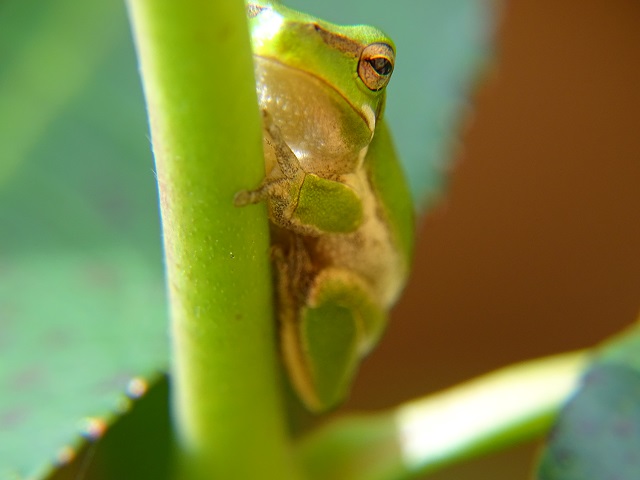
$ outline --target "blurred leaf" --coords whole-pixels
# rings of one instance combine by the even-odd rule
[[[123,414],[98,442],[86,443],[73,462],[59,468],[47,480],[130,479],[145,479],[162,480],[174,478],[174,448],[169,406],[169,387],[165,375],[139,400],[135,401],[127,412]]]
[[[386,411],[337,417],[325,423],[302,439],[298,447],[299,458],[313,479],[370,480],[387,480],[417,478],[452,464],[497,450],[539,436],[546,431],[569,394],[573,392],[586,364],[587,351],[577,351],[528,361],[505,367],[447,389],[400,405]]]
[[[166,348],[164,336],[152,332],[165,329],[156,325],[164,320],[163,286],[145,263],[134,254],[118,250],[84,254],[18,256],[1,264],[0,291],[12,294],[10,298],[3,298],[0,377],[2,392],[0,399],[0,459],[2,468],[11,467],[22,475],[29,474],[55,456],[65,445],[75,447],[83,427],[82,417],[109,417],[122,409],[124,394],[131,379],[144,374],[151,374],[165,362]]]
[[[151,376],[167,365],[166,312],[155,185],[142,97],[123,4],[109,1],[82,2],[75,0],[11,0],[0,4],[0,46],[3,59],[0,70],[1,147],[0,180],[0,365],[0,479],[42,474],[66,445],[75,448],[81,437],[84,417],[110,418],[122,409],[126,388],[132,377]]]
[[[12,127],[0,129],[3,167],[12,164],[20,167],[13,170],[9,181],[0,182],[0,216],[4,233],[0,238],[0,255],[38,250],[94,248],[98,245],[130,245],[155,264],[161,258],[157,201],[144,107],[135,60],[123,6],[104,0],[93,2],[95,14],[86,6],[74,12],[71,6],[85,4],[76,0],[53,1],[14,0],[1,6],[7,8],[14,3],[29,4],[35,12],[41,8],[50,16],[42,20],[41,31],[17,30],[11,52],[28,55],[35,44],[42,52],[34,57],[60,57],[59,67],[42,71],[34,61],[27,69],[21,56],[9,54],[10,62],[4,63],[0,85],[0,102],[14,95],[38,104],[26,114],[22,109],[27,101],[12,109],[2,109],[2,126]],[[5,26],[30,20],[16,13],[16,18],[0,14],[0,33]],[[14,131],[28,132],[28,142],[15,146],[22,139],[13,135]],[[64,45],[51,50],[58,36],[71,37]],[[52,82],[59,85],[72,84],[74,89],[51,87]],[[47,93],[45,100],[38,96],[43,90]],[[86,45],[103,47],[93,51]],[[111,26],[106,30],[99,27],[104,23]],[[73,29],[79,23],[83,28]]]
[[[572,400],[565,406],[558,419],[540,462],[538,476],[540,480],[600,480],[604,479],[633,480],[640,478],[640,325],[607,344],[583,379],[582,385]]]
[[[495,10],[497,2],[490,0],[432,0],[428,1],[400,0],[391,3],[381,0],[356,1],[330,0],[319,2],[312,0],[289,0],[287,4],[330,21],[347,24],[362,23],[374,25],[383,29],[395,42],[398,50],[397,63],[388,91],[386,114],[389,118],[396,145],[406,170],[415,203],[429,206],[442,191],[458,144],[459,128],[470,107],[468,99],[476,85],[482,69],[490,58],[492,39],[497,17]]]
[[[4,183],[33,146],[36,140],[65,105],[87,82],[95,72],[97,64],[103,60],[106,53],[113,45],[117,28],[109,22],[100,22],[102,15],[109,16],[116,9],[108,2],[98,2],[94,5],[78,2],[66,1],[56,4],[51,1],[36,2],[32,0],[21,2],[13,0],[0,3],[0,50],[3,61],[0,65],[0,112],[4,113],[0,119],[0,134],[2,138],[2,161],[0,165],[0,184]],[[89,38],[93,41],[77,41]]]

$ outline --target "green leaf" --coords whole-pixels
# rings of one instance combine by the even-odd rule
[[[115,424],[110,427],[99,442],[86,443],[73,461],[57,469],[47,480],[129,479],[142,479],[167,480],[175,478],[174,438],[171,426],[167,377],[163,375],[141,399],[134,402],[129,410],[120,416]]]
[[[25,476],[39,470],[66,446],[75,447],[82,432],[84,417],[103,418],[106,423],[113,414],[122,410],[124,394],[133,378],[156,373],[156,369],[165,363],[167,346],[164,335],[149,335],[160,329],[154,324],[164,321],[165,312],[163,285],[151,269],[133,253],[118,250],[84,254],[18,256],[3,262],[0,278],[0,291],[13,294],[2,301],[2,362],[0,366],[0,464]]]
[[[87,416],[107,423],[128,404],[125,393],[132,377],[152,378],[167,365],[166,304],[162,274],[156,194],[142,98],[123,5],[105,0],[82,2],[72,0],[11,0],[0,5],[0,41],[3,48],[0,89],[0,144],[2,148],[0,167],[0,362],[0,478],[39,476],[79,445]]]
[[[400,157],[407,173],[414,200],[418,205],[429,206],[442,192],[456,152],[459,129],[470,106],[468,99],[491,55],[491,44],[496,21],[494,0],[432,0],[428,1],[398,0],[391,3],[384,0],[351,1],[335,0],[316,1],[312,0],[291,0],[286,2],[290,6],[335,22],[348,24],[361,23],[374,25],[383,29],[395,41],[398,51],[396,67],[388,89],[386,112]]]
[[[537,477],[541,480],[599,480],[613,478],[617,480],[637,480],[640,476],[640,326],[631,330],[607,343],[583,379],[581,387],[563,409],[556,423],[540,461]]]

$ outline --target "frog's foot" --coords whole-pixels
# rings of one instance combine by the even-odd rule
[[[243,190],[236,193],[234,197],[233,202],[235,206],[240,207],[252,204],[258,203],[266,198],[266,195],[261,188],[254,190]]]
[[[351,272],[335,268],[329,268],[319,272],[309,293],[308,304],[302,307],[296,322],[286,322],[282,325],[283,351],[286,364],[296,390],[309,410],[319,412],[332,408],[344,400],[361,359],[370,349],[381,333],[385,322],[385,312],[378,306],[365,283]]]
[[[287,199],[291,189],[291,181],[286,178],[277,178],[275,179],[265,179],[257,189],[251,190],[242,190],[236,193],[233,201],[235,206],[244,206],[257,203],[271,198],[275,200],[283,198]]]
[[[269,133],[265,140],[274,153],[280,172],[278,176],[265,178],[258,188],[251,190],[243,190],[235,194],[234,201],[235,206],[243,206],[256,203],[268,199],[280,200],[281,203],[290,204],[297,198],[300,187],[304,183],[305,174],[297,157],[289,147],[284,139],[280,130],[266,110],[263,110],[264,129]]]

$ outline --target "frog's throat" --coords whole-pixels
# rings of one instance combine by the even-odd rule
[[[330,89],[337,93],[356,114],[362,118],[372,133],[375,131],[377,116],[373,108],[369,104],[364,104],[359,107],[355,105],[339,90],[325,80],[325,79],[305,70],[298,70],[299,73],[306,75],[320,82]],[[260,55],[254,54],[254,56],[270,62],[276,63],[289,70],[291,67],[275,58],[270,56]]]

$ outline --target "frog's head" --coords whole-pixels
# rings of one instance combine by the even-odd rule
[[[391,39],[378,29],[368,26],[338,26],[287,8],[277,3],[261,2],[252,2],[247,7],[254,51],[257,56],[275,61],[291,69],[306,73],[322,82],[339,94],[364,121],[372,134],[384,107],[385,91],[395,65],[395,48]]]

